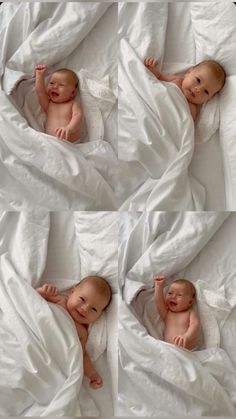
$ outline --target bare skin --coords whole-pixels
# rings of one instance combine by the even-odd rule
[[[173,74],[163,74],[157,69],[158,61],[151,57],[144,60],[144,64],[156,77],[158,79],[162,81],[171,82],[175,84],[179,87],[186,98],[188,102],[191,114],[194,121],[196,120],[201,105],[207,102],[221,89],[222,85],[212,74],[211,68],[206,63],[200,64],[197,67],[191,68],[187,71],[183,77],[178,76]]]
[[[161,318],[165,322],[164,341],[189,350],[192,350],[198,346],[200,333],[200,322],[197,314],[192,307],[194,300],[185,285],[174,283],[170,286],[165,299],[163,290],[166,278],[163,276],[154,277],[155,290],[154,299]]]
[[[77,90],[73,79],[69,74],[57,72],[53,73],[48,85],[45,87],[45,76],[47,69],[46,65],[39,64],[35,67],[36,81],[35,86],[41,108],[42,108],[46,115],[46,126],[45,130],[47,134],[52,135],[70,142],[74,142],[80,139],[80,131],[83,115],[79,102],[74,100]]]
[[[88,337],[88,326],[97,320],[102,313],[108,302],[107,297],[100,293],[96,286],[88,281],[84,284],[83,282],[70,290],[70,294],[68,298],[59,293],[58,289],[54,286],[50,284],[45,284],[41,287],[37,288],[37,292],[46,300],[52,303],[57,304],[67,311],[72,318],[76,327],[83,351],[84,374],[90,379],[90,386],[94,389],[100,388],[103,384],[102,379],[94,367],[90,358],[86,350],[86,344]]]

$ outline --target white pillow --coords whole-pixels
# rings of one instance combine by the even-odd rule
[[[200,4],[196,2],[191,3],[191,13],[196,49],[196,62],[211,58],[219,62],[224,68],[227,75],[236,74],[236,6],[231,2],[221,1],[223,2],[208,2]]]
[[[78,252],[80,257],[81,267],[81,278],[91,275],[98,275],[104,277],[110,284],[113,292],[117,292],[118,288],[118,213],[114,212],[74,212],[75,226],[76,235],[78,240]]]
[[[215,95],[210,101],[206,103],[202,106],[198,117],[195,124],[195,132],[196,142],[199,143],[207,142],[217,130],[219,127],[220,122],[219,103],[219,95]]]

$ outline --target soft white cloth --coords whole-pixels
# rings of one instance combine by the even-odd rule
[[[112,412],[116,402],[115,393],[117,386],[117,345],[115,340],[116,330],[117,301],[115,296],[103,316],[91,329],[88,345],[93,359],[104,380],[104,387],[94,395],[94,391],[89,388],[86,377],[81,385],[84,376],[82,351],[75,326],[70,316],[60,307],[54,304],[49,304],[33,289],[42,284],[41,276],[46,274],[44,282],[54,283],[59,289],[68,288],[78,282],[79,274],[78,264],[82,263],[80,259],[75,231],[73,236],[63,235],[63,227],[68,228],[68,222],[75,229],[74,219],[71,213],[67,214],[67,224],[62,226],[61,234],[55,238],[51,226],[55,215],[37,211],[37,213],[29,212],[0,213],[1,242],[0,247],[0,319],[0,347],[1,353],[0,366],[1,370],[0,383],[0,410],[2,416],[42,416],[46,415],[69,416],[94,416],[102,414],[107,409]],[[66,254],[62,249],[72,253],[74,258],[68,260],[75,265],[73,279],[63,278],[51,279],[46,275],[48,258],[53,265],[58,257],[68,263]],[[98,256],[101,267],[101,255],[96,253],[98,244],[94,243],[94,261]],[[105,267],[109,257],[107,253],[102,257]],[[59,241],[60,245],[55,244],[55,240]]]
[[[88,134],[93,141],[75,145],[37,131],[29,127],[21,111],[24,97],[24,82],[17,84],[23,78],[31,77],[34,66],[41,62],[47,63],[49,68],[58,67],[61,63],[70,68],[70,62],[74,70],[74,63],[78,61],[78,51],[87,36],[92,34],[97,23],[98,37],[102,38],[107,29],[107,24],[103,30],[103,22],[98,21],[109,13],[110,4],[88,3],[20,3],[12,13],[7,14],[7,4],[3,5],[0,12],[4,19],[9,18],[8,24],[0,30],[1,52],[0,58],[1,84],[0,98],[1,104],[0,129],[0,166],[2,182],[0,189],[0,203],[6,209],[20,210],[38,208],[52,210],[78,209],[83,210],[110,210],[116,208],[115,187],[115,174],[117,158],[108,138],[104,138],[104,123],[114,103],[115,98],[108,87],[106,80],[101,81],[85,73],[81,74],[85,106],[88,120]],[[101,60],[100,78],[109,73],[108,57],[104,54],[105,65]],[[91,88],[96,98],[90,98]],[[29,121],[33,127],[35,122],[32,117]],[[14,100],[8,95],[14,91]],[[28,104],[28,112],[31,107],[31,99]],[[86,54],[90,57],[91,51]]]
[[[159,213],[122,214],[120,256],[121,297],[119,312],[119,361],[121,366],[119,376],[120,389],[118,414],[122,416],[129,415],[141,417],[156,416],[158,410],[158,416],[171,416],[176,409],[181,416],[192,414],[196,416],[236,416],[236,382],[235,359],[233,346],[236,331],[232,326],[235,315],[235,293],[227,289],[215,289],[213,281],[209,281],[208,286],[201,282],[196,283],[198,295],[197,300],[202,323],[206,349],[190,352],[158,339],[162,332],[155,307],[151,308],[150,303],[153,293],[153,277],[159,273],[167,276],[168,284],[179,276],[179,272],[183,271],[193,264],[216,236],[220,242],[220,231],[227,229],[228,213],[193,213],[189,212],[171,213],[157,212]],[[216,262],[216,272],[229,269],[227,256]],[[206,257],[204,268],[211,272],[212,268]],[[148,313],[149,315],[149,334],[146,325]],[[208,249],[207,255],[211,255],[212,249]],[[228,339],[231,332],[234,337]],[[227,251],[223,244],[223,252]],[[145,287],[149,291],[141,291]],[[225,341],[227,337],[229,348]],[[195,275],[193,270],[191,279]]]
[[[208,102],[202,106],[198,117],[195,124],[195,130],[196,142],[200,143],[208,141],[219,128],[220,123],[219,98],[217,94]]]
[[[127,41],[123,38],[120,43],[120,53],[119,80],[120,94],[119,98],[121,113],[119,128],[119,157],[121,161],[120,182],[119,189],[121,198],[125,193],[130,195],[120,208],[124,210],[163,210],[167,208],[190,210],[199,210],[204,208],[204,188],[189,174],[188,169],[194,150],[194,125],[187,101],[179,88],[174,84],[161,82],[155,78],[151,72],[145,67]],[[137,173],[128,174],[134,178],[130,190],[129,181],[127,186],[127,171],[132,170]]]

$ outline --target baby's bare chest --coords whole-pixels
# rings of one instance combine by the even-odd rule
[[[168,312],[166,319],[166,326],[171,326],[179,328],[188,328],[190,320],[190,312],[188,309],[187,311],[176,313],[169,311]]]
[[[69,102],[57,104],[50,102],[49,105],[47,114],[48,118],[53,119],[59,120],[67,119],[71,119],[72,115],[72,112],[73,102]]]

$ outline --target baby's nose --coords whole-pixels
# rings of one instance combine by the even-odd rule
[[[200,92],[200,88],[197,86],[195,86],[195,91],[198,95]]]

